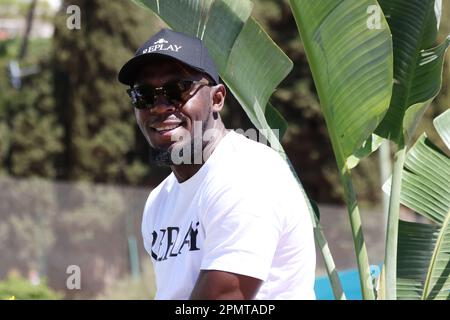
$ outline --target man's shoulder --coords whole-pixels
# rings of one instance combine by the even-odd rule
[[[264,144],[256,141],[236,132],[229,132],[233,136],[229,136],[227,152],[222,152],[223,157],[217,161],[218,165],[214,167],[213,174],[209,175],[208,183],[206,184],[207,190],[222,190],[243,196],[247,196],[249,192],[268,193],[273,193],[274,189],[289,188],[294,184],[294,178],[286,162],[275,150]]]
[[[232,136],[231,142],[233,146],[234,156],[237,162],[242,166],[246,166],[250,169],[259,169],[260,166],[271,165],[280,166],[284,166],[285,162],[277,152],[268,145],[266,140],[265,140],[260,133],[259,136],[249,136],[236,132],[231,132]]]

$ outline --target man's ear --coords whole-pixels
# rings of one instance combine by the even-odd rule
[[[211,91],[213,104],[212,107],[212,111],[218,113],[223,109],[224,103],[226,95],[226,89],[224,85],[223,84],[219,84],[215,86],[213,86]]]

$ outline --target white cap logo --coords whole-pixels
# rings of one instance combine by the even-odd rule
[[[163,38],[160,39],[153,43],[156,44],[161,44],[168,43],[168,41],[167,41]]]
[[[148,47],[142,51],[142,54],[144,54],[156,51],[168,51],[177,52],[184,46],[172,44],[170,45],[168,44],[169,42],[163,38],[158,39],[160,40],[155,41],[153,45]]]

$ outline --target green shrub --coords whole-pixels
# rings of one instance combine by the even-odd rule
[[[53,290],[47,286],[45,280],[41,280],[41,283],[38,285],[34,285],[24,278],[19,275],[9,275],[7,278],[0,282],[0,300],[7,300],[13,297],[18,300],[53,300],[62,299],[63,295]]]

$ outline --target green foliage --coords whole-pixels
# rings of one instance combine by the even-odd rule
[[[375,132],[380,135],[395,142],[397,146],[397,150],[395,154],[389,205],[385,257],[385,299],[396,299],[397,277],[397,249],[406,250],[398,246],[399,219],[400,213],[400,196],[402,188],[402,182],[403,168],[405,160],[406,147],[412,138],[417,127],[430,103],[440,91],[442,83],[442,71],[446,51],[450,43],[450,35],[442,43],[435,45],[442,15],[441,8],[442,0],[380,0],[380,4],[387,17],[392,36],[394,47],[394,83],[392,99],[387,114]]]
[[[370,29],[367,25],[367,7],[378,6],[378,2],[371,0],[362,1],[358,0],[338,1],[326,0],[318,2],[291,0],[292,12],[296,20],[303,44],[306,52],[320,100],[334,152],[339,172],[344,189],[346,203],[348,210],[358,266],[363,299],[374,299],[374,293],[369,284],[370,274],[369,262],[362,229],[356,194],[351,178],[350,171],[357,163],[355,155],[359,158],[371,153],[375,148],[366,148],[362,155],[360,149],[364,142],[372,136],[373,131],[381,121],[388,108],[392,92],[393,76],[393,50],[389,29],[383,15],[380,16],[380,29]],[[348,12],[352,12],[352,17],[348,19]]]
[[[295,63],[292,71],[271,97],[271,101],[288,121],[289,126],[283,141],[287,152],[306,189],[311,197],[320,203],[327,202],[342,202],[343,196],[343,189],[340,183],[333,157],[333,153],[323,117],[315,90],[311,74],[302,43],[298,39],[298,32],[287,0],[276,1],[270,0],[255,1],[253,14],[274,40],[290,58]],[[361,161],[352,173],[353,180],[360,204],[374,205],[381,201],[379,189],[384,181],[380,181],[377,153]],[[449,106],[450,96],[450,55],[446,54],[445,61],[442,90],[425,114],[423,120],[420,124],[414,140],[424,131],[441,146],[432,125],[432,120],[441,113]],[[444,0],[440,32],[438,36],[438,43],[442,43],[450,32],[450,2]],[[238,112],[237,107],[232,112]]]
[[[296,0],[291,0],[292,11],[295,16],[313,75],[335,154],[339,171],[348,168],[347,159],[354,154],[371,135],[373,131],[381,121],[389,105],[393,80],[393,55],[392,44],[387,23],[383,15],[380,21],[381,27],[377,29],[369,29],[366,24],[368,7],[377,3],[371,0],[363,1],[324,1],[312,3],[308,1]],[[352,19],[345,19],[347,12],[352,12]]]
[[[429,140],[426,135],[422,135],[408,153],[403,174],[403,185],[401,193],[401,202],[433,223],[428,224],[400,221],[399,229],[398,258],[398,277],[397,294],[400,299],[450,299],[450,193],[448,189],[448,182],[450,178],[450,158]],[[448,148],[450,148],[450,109],[434,120],[437,131]]]
[[[436,143],[439,148],[445,150],[445,146],[439,138],[434,128],[432,120],[437,117],[450,107],[450,54],[446,54],[442,78],[442,88],[437,97],[433,101],[430,108],[429,107],[424,115],[424,120],[419,125],[414,136],[413,141],[415,141],[425,132],[430,139]],[[442,43],[448,35],[450,35],[450,12],[450,1],[443,1],[443,7],[441,25],[436,43]]]
[[[288,129],[283,141],[287,153],[310,197],[321,203],[340,203],[343,199],[343,190],[339,180],[330,140],[323,115],[321,110],[303,45],[299,38],[297,28],[288,1],[261,0],[255,2],[253,13],[255,17],[264,27],[273,39],[294,62],[293,70],[272,95],[271,101],[288,121]],[[374,192],[380,185],[377,169],[378,163],[376,158],[372,157],[363,161],[353,172],[355,185],[361,199],[367,203],[376,203],[380,193]]]
[[[393,91],[393,95],[389,109],[383,121],[377,129],[376,133],[395,142],[400,145],[407,144],[413,136],[414,132],[426,109],[439,92],[442,84],[442,70],[446,51],[450,43],[450,36],[441,43],[436,45],[439,27],[438,21],[446,16],[435,12],[435,3],[442,1],[430,0],[380,0],[380,5],[387,16],[393,39],[394,47],[394,67],[395,81]]]
[[[62,136],[63,138],[63,127],[58,123],[55,111],[54,101],[52,98],[52,78],[50,72],[44,71],[39,76],[32,78],[30,82],[25,84],[23,91],[15,91],[11,97],[9,119],[10,117],[10,149],[11,173],[17,176],[30,176],[53,177],[57,177],[56,165],[57,157],[62,153],[63,149]]]
[[[45,279],[41,280],[41,284],[35,285],[31,284],[28,280],[18,275],[11,274],[5,279],[0,282],[0,300],[7,300],[13,297],[17,300],[55,300],[62,299],[63,295],[53,290],[47,286]]]
[[[58,123],[53,96],[53,78],[47,55],[49,44],[49,40],[32,40],[29,45],[30,51],[28,58],[20,62],[21,68],[35,66],[42,70],[39,74],[22,79],[22,86],[20,90],[12,89],[7,72],[0,73],[0,89],[2,93],[0,97],[0,129],[2,136],[0,143],[0,164],[2,164],[2,171],[19,176],[57,177],[56,163],[63,150],[63,127]],[[14,58],[20,45],[19,41],[11,41],[6,44],[5,55],[0,58],[0,69],[5,71],[10,59]]]

